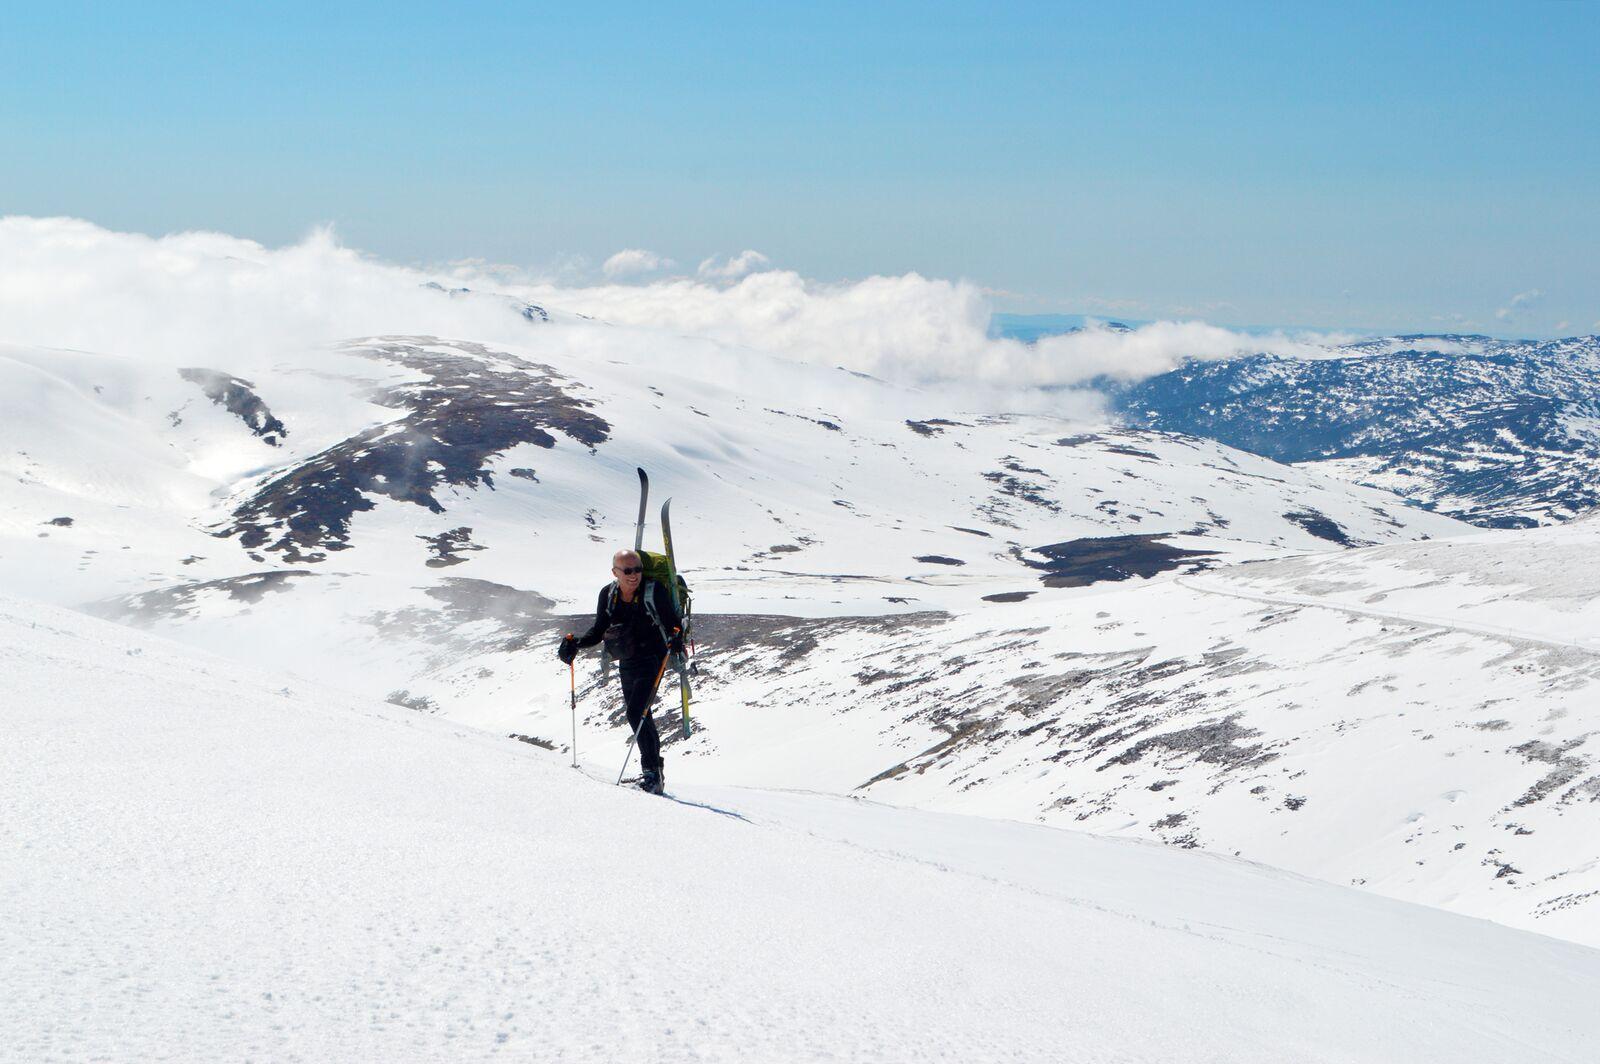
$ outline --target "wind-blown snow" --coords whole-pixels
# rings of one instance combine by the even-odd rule
[[[674,802],[612,788],[536,749],[388,707],[328,696],[302,681],[251,671],[84,617],[0,599],[0,652],[8,679],[7,742],[0,746],[0,893],[8,917],[0,925],[0,1042],[21,1059],[408,1059],[688,1060],[1417,1061],[1587,1060],[1600,1032],[1590,1002],[1600,987],[1600,953],[1220,858],[1031,827],[908,812],[840,799],[683,786]]]

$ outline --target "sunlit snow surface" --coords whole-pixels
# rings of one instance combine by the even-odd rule
[[[1600,1034],[1592,1001],[1600,986],[1599,952],[1213,855],[1022,825],[913,812],[843,798],[676,783],[672,802],[597,782],[621,748],[613,734],[580,774],[557,755],[397,708],[349,698],[66,612],[0,598],[0,655],[7,677],[6,742],[0,745],[0,890],[7,918],[0,922],[0,1043],[15,1060],[158,1059],[920,1060],[1181,1061],[1589,1061]]]
[[[1592,523],[1492,537],[1389,496],[1191,437],[994,410],[990,397],[902,386],[685,337],[550,314],[536,321],[498,305],[508,323],[494,343],[380,334],[233,363],[225,346],[205,361],[0,347],[7,418],[0,419],[0,588],[145,626],[235,659],[486,729],[569,749],[568,676],[551,655],[560,633],[584,625],[615,548],[632,542],[639,465],[654,477],[646,543],[659,543],[658,503],[671,495],[678,550],[701,611],[695,737],[682,739],[675,708],[661,709],[675,781],[806,788],[931,809],[1029,820],[1198,847],[1583,941],[1600,943],[1600,859],[1591,825],[1597,775],[1586,751],[1595,693]],[[601,689],[587,659],[579,673],[579,749],[616,749],[625,732],[613,686]]]

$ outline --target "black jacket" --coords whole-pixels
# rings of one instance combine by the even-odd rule
[[[681,621],[666,588],[652,580],[640,584],[642,593],[632,602],[624,602],[614,582],[602,588],[598,598],[595,619],[590,629],[576,640],[579,648],[590,647],[604,640],[608,651],[622,665],[649,666],[652,670],[658,667],[668,651],[667,643],[646,609],[643,600],[644,592],[652,595],[658,618],[670,637],[681,625]]]

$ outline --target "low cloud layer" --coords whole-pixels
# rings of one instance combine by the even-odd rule
[[[502,343],[554,343],[513,312],[521,299],[548,308],[571,327],[563,349],[612,344],[576,315],[655,334],[702,337],[724,347],[861,372],[907,384],[963,388],[996,403],[1032,408],[1050,400],[1024,393],[1081,385],[1100,376],[1131,380],[1170,370],[1189,358],[1214,359],[1259,352],[1311,358],[1329,354],[1328,339],[1247,335],[1199,322],[1156,322],[1134,330],[1095,327],[1029,344],[989,336],[990,297],[976,284],[906,274],[833,284],[810,281],[752,251],[701,263],[696,276],[621,283],[672,267],[670,261],[643,249],[622,250],[604,265],[609,284],[513,283],[470,264],[435,273],[387,264],[341,245],[330,232],[319,231],[297,244],[276,249],[214,232],[155,237],[112,232],[77,219],[0,218],[0,341],[146,357],[179,363],[243,368],[289,349],[322,346],[347,337],[387,333],[424,333]],[[449,291],[471,287],[471,297]]]
[[[708,257],[699,264],[697,273],[702,279],[728,281],[737,280],[751,273],[770,266],[770,258],[757,251],[749,249],[724,260],[716,256]]]
[[[602,271],[607,278],[620,279],[656,273],[665,270],[669,270],[676,264],[671,260],[644,249],[633,248],[620,251],[608,258],[602,266]]]

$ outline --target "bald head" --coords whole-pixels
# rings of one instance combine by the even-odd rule
[[[632,550],[623,549],[616,552],[613,557],[612,574],[625,601],[632,601],[642,581],[642,561],[638,553]]]

